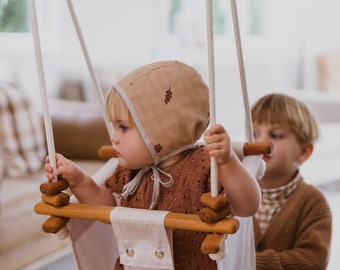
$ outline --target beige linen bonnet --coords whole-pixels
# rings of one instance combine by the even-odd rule
[[[142,66],[134,70],[122,78],[113,88],[119,92],[127,106],[138,129],[156,164],[165,159],[186,149],[192,148],[197,140],[201,137],[209,122],[209,93],[208,88],[201,76],[195,69],[179,61],[161,61]]]

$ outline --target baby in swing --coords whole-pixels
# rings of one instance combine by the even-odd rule
[[[106,113],[115,130],[110,139],[120,162],[110,178],[106,180],[104,186],[99,186],[77,165],[60,154],[56,154],[57,174],[67,180],[71,190],[80,203],[162,210],[196,215],[203,206],[200,201],[200,195],[210,191],[210,158],[215,157],[218,170],[219,193],[226,195],[229,200],[232,214],[245,217],[254,215],[259,208],[261,195],[258,183],[245,168],[232,150],[230,137],[222,125],[216,124],[207,129],[209,122],[209,93],[208,88],[197,71],[186,64],[176,61],[162,61],[140,67],[129,73],[113,86],[106,99]],[[174,230],[173,237],[174,260],[176,269],[216,269],[216,262],[200,252],[200,246],[206,234],[199,232]],[[47,157],[45,166],[47,178],[51,181],[53,177],[53,170]],[[203,135],[206,145],[196,143]],[[117,261],[115,269],[123,269]]]

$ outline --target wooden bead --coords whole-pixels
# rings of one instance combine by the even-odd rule
[[[203,205],[208,207],[217,211],[219,211],[229,206],[229,201],[227,197],[223,194],[219,194],[219,195],[215,197],[211,197],[210,191],[201,195],[200,200]]]
[[[67,223],[69,220],[69,218],[68,218],[52,216],[46,220],[43,224],[42,226],[42,230],[46,233],[50,233],[55,234],[61,230]]]
[[[219,211],[216,211],[208,207],[203,207],[205,208],[200,209],[199,216],[202,221],[206,223],[213,223],[218,221],[222,219],[231,214],[231,210],[229,206]]]
[[[226,235],[222,234],[218,234],[214,233],[215,234],[208,233],[202,243],[200,248],[202,253],[205,254],[213,254],[219,252],[220,249],[225,239]]]
[[[55,195],[52,195],[42,194],[41,197],[43,201],[51,205],[58,207],[63,206],[69,203],[70,197],[67,193],[61,192]]]
[[[61,179],[55,182],[47,182],[43,183],[40,185],[40,189],[41,193],[49,195],[54,195],[68,188],[68,182],[65,180],[67,179]]]

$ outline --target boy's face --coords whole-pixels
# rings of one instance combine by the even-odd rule
[[[263,188],[273,188],[281,186],[288,183],[293,178],[299,167],[299,159],[302,154],[303,150],[296,137],[292,131],[279,125],[273,125],[269,123],[261,123],[263,124],[253,123],[255,142],[271,142],[273,145],[273,152],[269,155],[264,155],[263,158],[266,164],[266,173],[262,180],[260,180],[260,185],[263,180]]]
[[[129,116],[129,112],[125,103],[121,101],[117,104],[116,113],[116,118],[112,121],[114,132],[110,139],[114,145],[114,149],[118,157],[119,161],[119,165],[125,168],[134,169],[140,169],[150,165],[154,163],[153,159],[139,132],[137,128]]]

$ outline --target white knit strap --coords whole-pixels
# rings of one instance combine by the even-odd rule
[[[116,236],[121,264],[123,264],[125,269],[129,269],[137,270],[148,269],[152,270],[159,269],[174,269],[172,242],[172,229],[165,228],[164,224],[165,216],[170,212],[166,211],[162,211],[139,209],[120,207],[115,207],[111,212],[110,218],[113,229]]]

